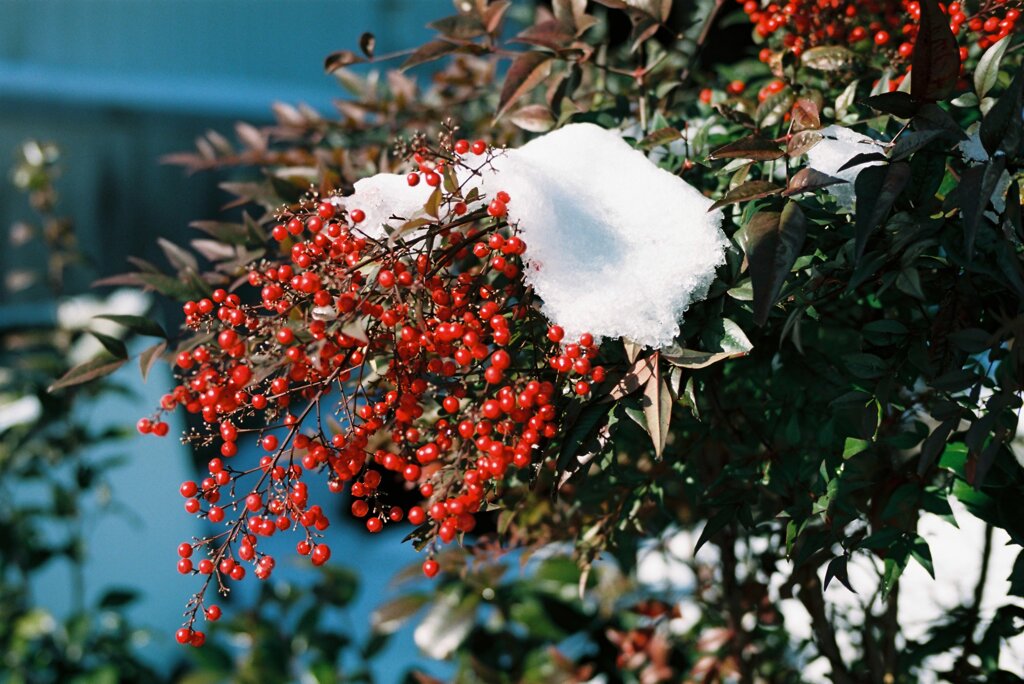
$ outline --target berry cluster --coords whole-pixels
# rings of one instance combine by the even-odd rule
[[[921,15],[921,4],[914,0],[870,0],[863,2],[848,0],[792,0],[788,2],[763,4],[754,0],[739,0],[760,38],[770,39],[774,48],[791,50],[798,56],[806,49],[822,45],[844,44],[881,54],[886,62],[908,69]],[[961,62],[966,58],[969,45],[974,44],[983,49],[1014,31],[1023,3],[1019,0],[990,0],[970,9],[966,3],[939,4],[942,11],[948,15],[952,32],[962,41]],[[761,61],[771,61],[773,50],[767,47],[761,51]]]
[[[180,383],[164,397],[157,415],[138,422],[141,433],[167,434],[162,414],[182,406],[201,425],[185,437],[194,447],[214,451],[206,479],[180,485],[186,511],[218,525],[220,532],[179,546],[178,571],[206,577],[201,589],[191,598],[177,641],[199,646],[206,637],[194,628],[200,610],[208,621],[220,617],[220,608],[207,602],[206,591],[214,580],[222,593],[251,570],[260,580],[271,576],[276,560],[261,548],[260,540],[291,529],[300,535],[296,551],[320,566],[332,553],[322,539],[330,521],[321,507],[309,503],[308,474],[323,473],[330,491],[352,495],[351,513],[372,533],[404,520],[416,527],[411,535],[429,554],[422,571],[430,578],[441,570],[434,557],[438,547],[475,528],[477,512],[514,481],[527,482],[535,476],[547,444],[558,435],[562,405],[604,380],[605,369],[595,363],[598,348],[590,334],[569,342],[561,328],[544,320],[521,273],[526,245],[506,215],[513,198],[503,191],[488,199],[468,185],[495,152],[482,141],[453,140],[449,133],[433,151],[419,138],[399,150],[416,166],[406,181],[436,188],[429,203],[434,219],[412,223],[390,236],[363,224],[367,213],[338,199],[313,196],[282,212],[269,234],[280,255],[254,261],[236,292],[217,290],[209,297],[183,305],[189,340],[175,358]],[[248,432],[264,452],[255,464],[236,464],[239,442]],[[406,509],[388,500],[402,488],[419,495],[419,503]],[[455,168],[469,171],[460,184]]]

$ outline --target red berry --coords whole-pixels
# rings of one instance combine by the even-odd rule
[[[472,143],[471,148],[473,154],[478,155],[483,155],[487,148],[487,145],[485,141],[481,140],[477,140]]]
[[[413,187],[419,184],[420,180],[420,177],[418,173],[413,172],[408,174],[406,178],[409,186]]]
[[[357,224],[362,222],[365,218],[365,212],[360,209],[353,209],[349,214],[352,222]]]
[[[424,575],[429,578],[432,578],[438,574],[440,567],[438,563],[432,559],[428,559],[423,563],[422,567]]]

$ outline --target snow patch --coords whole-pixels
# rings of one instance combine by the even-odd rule
[[[883,148],[874,140],[850,129],[835,124],[817,131],[824,137],[807,152],[809,168],[849,182],[830,186],[826,190],[834,196],[841,207],[849,211],[854,207],[856,178],[865,168],[883,163],[879,161],[862,164],[840,171],[841,167],[857,155],[867,153],[882,152]]]
[[[564,328],[570,340],[587,331],[600,338],[627,338],[647,347],[667,347],[679,332],[679,319],[691,304],[705,297],[719,265],[724,263],[727,241],[720,228],[721,213],[708,211],[713,202],[680,178],[658,167],[614,133],[592,124],[572,124],[498,156],[480,178],[481,189],[488,197],[503,189],[511,195],[508,212],[510,222],[518,226],[527,245],[525,278],[543,300],[542,311],[550,320]]]

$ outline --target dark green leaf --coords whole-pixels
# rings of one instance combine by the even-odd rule
[[[122,340],[97,332],[89,331],[89,334],[99,341],[106,351],[113,356],[120,359],[127,359],[128,353],[124,343]]]
[[[916,102],[908,93],[897,91],[879,94],[868,98],[864,100],[864,104],[878,111],[896,116],[900,118],[907,119],[911,118],[917,113],[920,103]]]
[[[949,17],[939,7],[938,0],[920,0],[920,19],[912,57],[911,97],[922,102],[931,102],[944,100],[950,96],[955,88],[961,65],[959,50],[955,37],[950,27]]]
[[[1006,156],[998,155],[982,165],[968,167],[962,174],[959,188],[965,244],[965,249],[969,259],[973,254],[978,228],[1001,176],[1005,170]]]
[[[870,236],[889,214],[896,200],[910,180],[910,166],[905,162],[898,162],[893,164],[867,167],[858,175],[855,185],[857,199],[855,224],[856,228],[855,257],[858,262],[862,256]]]
[[[130,315],[119,315],[112,314],[108,315],[99,315],[94,317],[97,318],[111,321],[125,327],[135,334],[146,336],[167,338],[167,334],[159,324],[146,317]]]
[[[1012,82],[987,113],[982,121],[979,133],[981,142],[990,156],[1001,150],[1014,154],[1020,144],[1021,132],[1021,102],[1024,89],[1024,65],[1020,65]]]
[[[803,213],[795,202],[789,201],[781,213],[771,212],[757,212],[746,227],[747,253],[754,295],[754,321],[758,326],[765,323],[802,248],[806,234],[806,225]]]

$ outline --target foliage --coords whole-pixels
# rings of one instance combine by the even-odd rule
[[[529,581],[483,581],[454,554],[444,557],[434,605],[448,606],[447,617],[428,612],[423,625],[468,626],[436,655],[458,657],[464,681],[542,681],[557,666],[579,678],[592,671],[627,681],[800,679],[804,663],[823,657],[835,682],[916,681],[926,675],[955,681],[1018,681],[998,666],[1002,641],[1021,632],[1020,607],[1009,599],[995,615],[982,615],[979,596],[956,614],[963,617],[912,639],[899,622],[899,577],[911,561],[933,571],[927,541],[918,532],[922,515],[951,516],[951,501],[1023,545],[1022,467],[1013,447],[1021,402],[1021,90],[1024,82],[1012,32],[984,51],[978,42],[959,46],[937,2],[920,3],[911,61],[915,77],[896,88],[888,66],[844,54],[787,50],[761,62],[702,63],[726,4],[556,0],[551,11],[505,1],[460,3],[460,13],[434,23],[438,37],[407,55],[404,69],[441,59],[430,86],[422,90],[403,70],[365,76],[352,68],[372,56],[372,36],[362,41],[363,54],[338,52],[326,60],[355,99],[339,104],[339,118],[278,105],[276,126],[260,129],[240,125],[237,143],[208,138],[196,152],[171,159],[192,169],[255,166],[261,181],[224,185],[250,213],[239,222],[198,222],[206,237],[192,242],[203,261],[176,247],[166,254],[177,273],[170,277],[149,266],[113,281],[146,286],[183,301],[189,321],[175,356],[188,384],[204,369],[226,378],[243,358],[256,382],[270,384],[318,353],[318,335],[340,335],[335,368],[325,368],[306,397],[320,417],[319,401],[358,348],[382,362],[362,406],[381,405],[335,427],[338,435],[377,420],[384,435],[395,417],[385,385],[405,389],[389,354],[402,316],[389,322],[373,309],[320,324],[299,294],[278,310],[263,280],[291,260],[298,274],[335,208],[325,199],[348,194],[357,179],[385,170],[437,173],[439,184],[460,136],[515,146],[527,137],[574,121],[620,129],[662,167],[681,175],[726,207],[726,232],[735,244],[706,300],[688,310],[677,346],[662,351],[606,340],[597,352],[609,380],[574,398],[552,386],[558,429],[530,450],[535,468],[475,498],[495,521],[460,541],[470,550],[500,546],[529,556],[565,543],[574,549],[581,573],[563,585],[586,582],[599,556],[614,559],[618,573],[635,574],[642,541],[689,530],[720,559],[703,579],[717,590],[706,593],[700,625],[682,633],[659,631],[658,654],[646,653],[639,669],[625,666],[638,650],[626,613],[612,609],[604,632],[593,632],[587,605],[567,600],[556,608]],[[264,471],[287,486],[298,475],[280,458],[354,478],[369,497],[368,511],[405,491],[375,447],[358,446],[384,467],[365,488],[367,470],[354,453],[341,470],[330,458],[345,444],[318,425],[304,444],[270,444]],[[837,181],[804,164],[805,154],[821,139],[823,126],[853,126],[879,142],[876,152],[848,155],[847,167],[859,167],[851,213],[831,193]],[[465,477],[467,462],[444,459],[438,478],[404,469],[427,438],[400,418],[396,448],[406,480],[431,485],[422,491],[435,521],[412,535],[432,550],[444,519],[461,515],[446,501],[446,477]],[[394,301],[373,285],[395,254],[416,259],[403,235],[354,244],[367,261],[348,263],[345,285],[354,284],[372,308]],[[857,562],[877,573],[876,589],[860,618],[830,606],[822,591],[833,580],[849,585],[849,568]],[[218,409],[214,398],[202,447],[235,442],[221,431],[223,414],[261,434],[274,423],[253,422],[247,376]],[[223,541],[210,542],[214,562],[235,551],[269,574],[242,509]],[[776,604],[794,597],[811,617],[811,644],[785,639]],[[218,457],[209,482],[192,488],[204,496],[206,516],[233,477]],[[527,315],[515,351],[558,355]],[[210,343],[225,326],[215,320],[219,308],[244,309],[236,337]],[[545,649],[583,633],[596,650],[557,658]],[[432,208],[426,235],[450,236],[460,217]],[[500,212],[467,214],[480,230],[469,241],[503,229]],[[443,275],[457,282],[460,271],[516,284],[515,274],[473,271],[469,260]],[[203,411],[201,382],[166,401]],[[349,208],[332,238],[345,243],[358,222]],[[311,295],[320,285],[281,279],[293,292]],[[521,671],[507,671],[502,653],[522,652]],[[429,417],[445,394],[415,398]],[[1021,596],[1024,560],[1015,565],[1011,591]],[[257,513],[275,497],[259,479]],[[936,673],[935,654],[949,654],[949,672]],[[316,527],[319,514],[280,526]],[[485,401],[480,384],[467,385],[470,400]],[[337,391],[358,412],[351,384]],[[459,200],[457,187],[444,187],[443,200]],[[289,437],[299,436],[301,416],[290,422]],[[316,532],[306,532],[307,552],[316,545]],[[525,293],[509,290],[513,310]]]

